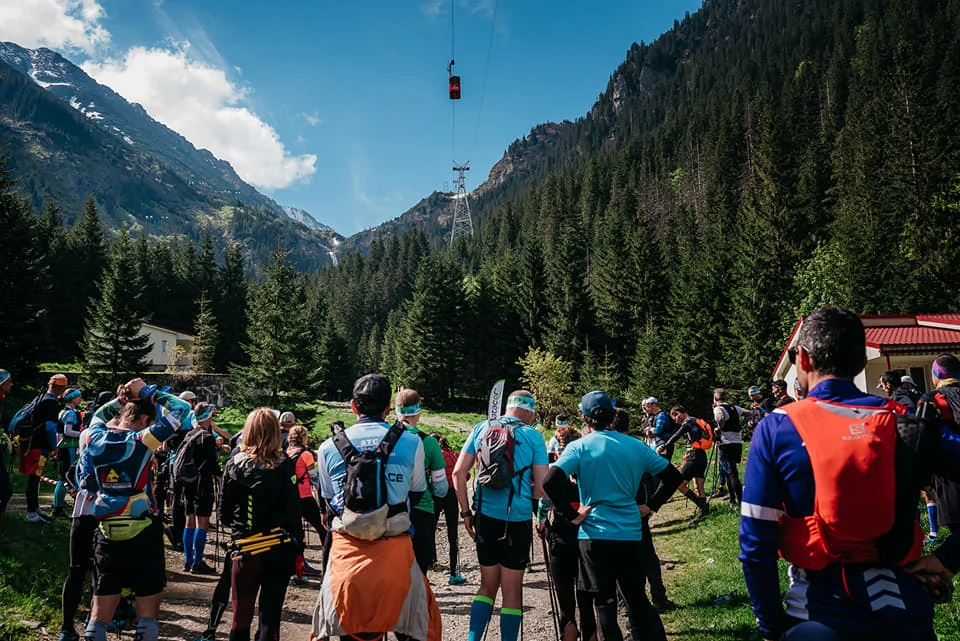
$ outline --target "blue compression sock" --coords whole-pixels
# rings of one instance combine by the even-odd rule
[[[937,520],[937,503],[927,503],[926,506],[930,528],[930,532],[933,536],[937,534],[938,527]]]
[[[107,635],[107,624],[93,619],[88,622],[84,636],[84,641],[106,641]]]
[[[500,617],[500,628],[502,641],[516,641],[518,640],[522,624],[522,610],[518,609],[501,608]]]
[[[135,638],[139,641],[158,641],[158,623],[156,618],[147,618],[145,617],[138,620]]]
[[[194,562],[199,563],[203,562],[204,556],[204,550],[207,537],[207,530],[203,529],[196,529],[193,543],[194,549]]]
[[[192,528],[188,528],[184,527],[182,539],[186,565],[194,565],[194,542],[196,529]]]
[[[493,600],[487,597],[478,595],[474,597],[471,605],[470,616],[468,641],[481,641],[493,610]]]
[[[57,484],[54,490],[53,497],[53,509],[62,509],[66,507],[65,499],[67,492],[66,484],[61,479]]]

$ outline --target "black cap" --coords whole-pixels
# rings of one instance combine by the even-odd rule
[[[389,406],[392,393],[392,388],[388,379],[378,374],[367,374],[356,381],[353,390],[353,399],[361,413],[378,414]]]

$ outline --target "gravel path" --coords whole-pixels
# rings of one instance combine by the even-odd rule
[[[207,625],[209,601],[218,577],[196,576],[182,573],[183,555],[167,550],[168,582],[160,615],[160,638],[164,640],[193,641]],[[464,586],[447,585],[447,571],[448,547],[443,522],[438,529],[437,544],[439,562],[436,569],[429,572],[429,578],[442,613],[444,641],[463,641],[468,635],[470,603],[480,581],[473,543],[460,525],[461,574],[468,580]],[[525,579],[524,634],[525,639],[542,641],[554,638],[543,558],[537,538],[534,561]],[[306,585],[289,587],[284,605],[281,635],[283,639],[305,641],[309,640],[311,619],[319,588],[319,579],[309,579]],[[314,531],[308,541],[307,562],[319,567],[320,554],[317,535]],[[227,639],[230,630],[231,610],[229,606],[218,631],[218,639]],[[487,640],[494,641],[500,640],[498,620],[495,613],[488,630]],[[207,550],[207,563],[214,564],[212,532]]]

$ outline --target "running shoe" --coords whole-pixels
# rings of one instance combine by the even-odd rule
[[[66,520],[70,520],[71,516],[66,513],[63,507],[59,507],[54,509],[52,514],[52,518]]]
[[[194,564],[191,569],[191,573],[198,575],[217,575],[218,573],[215,568],[211,567],[205,561],[201,561]]]
[[[26,522],[30,523],[39,524],[46,524],[52,521],[49,516],[43,513],[38,511],[39,512],[28,512],[25,518]]]
[[[717,498],[721,498],[727,496],[727,491],[723,488],[719,488],[713,492],[713,493],[708,497],[712,499]]]
[[[304,562],[303,569],[303,576],[308,577],[315,577],[320,576],[323,574],[322,570],[317,569]]]
[[[448,580],[448,585],[461,585],[466,583],[466,578],[460,575],[451,575]]]
[[[190,573],[192,570],[193,565],[188,563],[184,563],[182,572],[186,573]]]
[[[662,612],[675,609],[677,606],[673,601],[668,598],[664,597],[663,599],[656,599],[652,601],[652,607],[658,612]]]
[[[79,634],[73,629],[64,629],[60,631],[59,641],[79,641]]]

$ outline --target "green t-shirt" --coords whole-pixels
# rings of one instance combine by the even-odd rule
[[[434,496],[443,497],[449,490],[445,470],[445,462],[440,445],[436,438],[419,431],[415,426],[405,425],[407,431],[416,435],[422,440],[424,452],[424,460],[428,491],[424,492],[422,498],[414,508],[434,514],[435,513]]]

